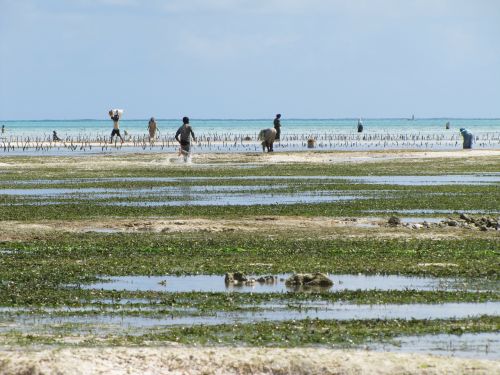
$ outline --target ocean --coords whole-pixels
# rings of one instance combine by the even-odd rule
[[[398,134],[423,133],[446,133],[445,124],[450,121],[450,128],[447,132],[458,132],[458,128],[465,127],[475,134],[491,132],[500,132],[500,119],[449,119],[443,118],[431,119],[363,119],[364,133],[393,133]],[[0,121],[0,125],[5,125],[6,131],[5,135],[30,137],[50,136],[55,129],[60,136],[107,136],[112,130],[112,120],[23,120],[21,121]],[[250,119],[246,120],[216,119],[191,119],[191,125],[196,133],[206,135],[214,134],[223,135],[241,134],[250,136],[265,128],[273,127],[273,118],[269,119]],[[356,133],[357,119],[285,119],[281,121],[283,133],[306,136],[327,133]],[[120,128],[132,135],[147,134],[148,119],[140,120],[127,120],[126,118],[120,121]],[[178,127],[182,125],[182,120],[164,119],[158,119],[157,124],[162,135],[174,134]]]
[[[409,119],[402,118],[382,119],[362,119],[364,129],[363,133],[357,133],[357,119],[287,119],[286,117],[281,120],[282,138],[277,146],[283,150],[301,150],[307,147],[307,140],[314,139],[316,148],[328,150],[423,149],[453,149],[460,148],[461,137],[458,129],[464,127],[471,131],[475,138],[475,148],[489,148],[500,149],[500,119],[457,119],[447,118]],[[19,145],[23,142],[51,142],[52,132],[57,131],[58,136],[66,142],[98,142],[99,146],[109,138],[113,125],[111,119],[91,120],[40,120],[0,121],[0,126],[5,125],[5,132],[0,135],[0,145],[4,145],[4,150],[10,151],[5,145],[9,143]],[[191,119],[191,126],[200,141],[198,145],[200,150],[209,151],[260,151],[260,145],[256,137],[261,129],[273,127],[273,118],[264,119]],[[140,147],[139,142],[143,142],[147,135],[148,119],[136,120],[129,120],[125,117],[120,122],[120,129],[123,135],[126,131],[128,141],[124,146],[129,148]],[[162,150],[176,146],[170,144],[177,129],[183,122],[179,119],[157,119],[158,129],[158,141],[162,142]],[[226,142],[225,144],[212,150],[212,142]],[[23,149],[33,148],[37,151],[39,144],[30,144]],[[445,129],[446,122],[450,122],[450,129]],[[242,144],[243,141],[253,141],[253,144]]]

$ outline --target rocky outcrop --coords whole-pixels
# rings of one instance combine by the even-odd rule
[[[260,283],[272,284],[276,282],[277,282],[277,276],[269,275],[265,275],[267,276],[263,276],[256,279],[257,282]]]
[[[388,221],[388,224],[391,226],[396,226],[401,224],[401,222],[400,218],[399,218],[395,216],[391,216]]]
[[[500,230],[500,218],[496,218],[485,216],[475,218],[463,213],[462,212],[459,219],[455,219],[449,218],[443,221],[443,224],[450,226],[457,227],[472,229],[476,228],[482,231],[495,230]]]
[[[458,222],[457,221],[452,219],[448,219],[448,220],[444,222],[449,226],[455,227],[458,226]]]
[[[257,278],[251,278],[244,274],[240,272],[231,272],[225,274],[225,281],[226,285],[251,285],[257,283],[261,283],[272,284],[277,282],[277,276],[269,275],[262,276]]]
[[[241,284],[246,282],[250,279],[244,274],[240,272],[233,272],[231,273],[226,273],[225,276],[225,283],[228,284]]]
[[[389,218],[387,225],[395,227],[401,227],[413,229],[443,228],[450,227],[460,229],[478,230],[483,231],[496,230],[500,230],[500,217],[496,218],[487,216],[477,217],[473,217],[465,213],[461,213],[458,218],[449,217],[439,222],[430,222],[424,221],[420,223],[402,222],[400,218],[393,216]]]
[[[325,274],[321,273],[311,273],[313,274],[307,273],[309,274],[295,274],[286,280],[285,284],[288,286],[301,286],[322,287],[332,287],[333,283]]]

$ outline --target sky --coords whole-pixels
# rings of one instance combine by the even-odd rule
[[[275,113],[282,113],[284,118],[340,118],[441,117],[500,117],[500,1],[496,0],[0,0],[0,120],[35,119],[106,119],[109,108],[124,108],[124,119],[163,118],[180,118],[185,115],[195,118],[273,118]]]

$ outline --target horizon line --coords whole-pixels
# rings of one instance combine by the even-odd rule
[[[360,119],[363,120],[406,120],[410,121],[423,120],[500,120],[500,117],[419,117],[414,119],[407,117],[343,117],[335,118],[331,117],[319,118],[294,117],[286,118],[281,117],[281,121],[312,120],[356,120]],[[52,119],[1,119],[0,122],[45,122],[52,121],[56,122],[71,121],[109,121],[109,119],[97,118],[85,118],[63,119]],[[273,117],[261,118],[198,118],[190,117],[190,120],[195,121],[272,121]],[[182,121],[182,118],[155,118],[156,121]],[[130,119],[122,119],[119,121],[147,121],[151,118],[132,118]]]

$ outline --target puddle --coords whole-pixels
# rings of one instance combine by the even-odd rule
[[[34,196],[38,197],[43,196],[49,197],[54,196],[74,194],[83,194],[105,192],[109,190],[104,188],[81,188],[77,189],[65,188],[48,188],[38,189],[0,189],[0,195],[17,196]]]
[[[190,195],[188,200],[142,201],[110,202],[101,204],[108,206],[130,206],[137,207],[160,206],[245,206],[262,205],[285,204],[296,204],[301,203],[306,204],[315,203],[330,202],[345,201],[363,199],[368,199],[367,197],[350,195],[321,195],[316,192],[312,193],[308,192],[302,192],[304,193],[272,195],[274,194],[250,194],[218,195]]]
[[[309,204],[329,202],[347,201],[365,199],[370,199],[366,196],[342,195],[321,195],[321,192],[302,192],[293,194],[224,194],[185,194],[181,196],[165,196],[163,200],[129,201],[92,202],[103,206],[123,206],[136,207],[183,206],[243,206],[266,205]],[[100,198],[115,199],[120,199],[118,197],[100,194],[95,196],[85,197],[78,197],[79,200],[67,202],[63,201],[47,200],[31,201],[20,203],[14,203],[0,204],[0,206],[37,206],[52,205],[75,204]],[[329,194],[335,194],[335,192],[329,192]]]
[[[98,304],[110,304],[108,305],[117,304],[123,305],[136,304],[152,304],[156,303],[155,300],[150,300],[142,298],[136,298],[132,299],[121,299],[117,300],[111,299],[96,299],[91,301],[91,303]]]
[[[0,249],[0,254],[15,254],[19,252],[18,250],[1,249]]]
[[[297,310],[291,310],[286,308],[260,312],[260,311],[243,314],[243,319],[253,319],[259,321],[267,320],[274,321],[310,319],[333,320],[403,319],[407,320],[416,319],[445,319],[458,318],[456,319],[485,315],[499,315],[500,311],[500,302],[486,302],[484,303],[454,303],[432,304],[416,304],[400,305],[386,304],[360,305],[337,303],[333,303],[324,308]]]
[[[106,301],[110,301],[110,303],[104,303],[101,305],[69,306],[53,307],[45,307],[38,309],[34,307],[0,307],[0,313],[17,313],[15,314],[26,312],[35,315],[43,313],[56,315],[59,313],[74,313],[74,314],[87,312],[100,313],[109,313],[113,312],[118,313],[123,312],[127,313],[142,312],[149,312],[155,310],[155,306],[148,305],[128,306],[134,302],[116,302],[114,303],[120,306],[112,305],[110,300],[104,300]],[[176,310],[185,311],[178,309],[170,309],[173,311],[178,311]]]
[[[111,277],[108,282],[100,282],[88,285],[81,285],[85,289],[123,290],[132,291],[195,292],[232,292],[273,293],[281,293],[293,291],[295,289],[286,287],[282,279],[286,279],[292,274],[279,274],[276,283],[257,283],[247,286],[225,286],[224,276],[214,275],[168,276],[133,276]],[[335,275],[329,274],[329,278],[335,283],[329,290],[333,292],[345,290],[379,290],[383,291],[396,290],[407,290],[430,291],[438,290],[453,291],[465,290],[472,291],[500,291],[500,282],[493,280],[470,280],[443,278],[400,276],[392,275]]]
[[[296,180],[299,181],[304,180],[309,181],[318,180],[322,181],[329,180],[348,180],[355,183],[372,184],[411,185],[432,185],[495,184],[500,183],[500,173],[477,173],[473,174],[453,175],[400,176],[251,176],[221,177],[121,177],[99,178],[90,178],[58,180],[27,180],[3,181],[3,183],[25,185],[48,184],[73,184],[95,182],[165,182],[173,183],[175,182],[206,181],[243,181],[247,180],[256,181],[277,180],[292,181]]]
[[[159,304],[155,305],[144,299],[125,299],[118,302],[120,306],[111,308],[88,306],[77,308],[52,308],[43,314],[34,310],[23,308],[0,308],[0,332],[4,333],[21,332],[26,334],[33,333],[59,333],[58,328],[64,325],[65,335],[75,333],[105,335],[144,334],[153,330],[159,330],[173,326],[180,326],[255,323],[261,321],[284,321],[310,319],[333,320],[346,321],[350,320],[397,319],[407,320],[418,319],[456,319],[477,317],[483,315],[496,316],[500,315],[500,302],[469,303],[417,304],[396,305],[388,304],[358,305],[345,303],[314,302],[310,304],[300,302],[295,307],[287,303],[251,305],[262,310],[249,312],[243,310],[232,312],[205,312],[192,309],[176,309]],[[449,355],[474,358],[498,359],[500,352],[500,333],[483,333],[481,334],[405,336],[395,338],[389,343],[370,343],[362,345],[363,349],[382,351],[430,353],[441,355]],[[95,300],[94,303],[117,303],[111,300]],[[146,302],[147,306],[126,306],[129,304]],[[83,315],[67,315],[78,312],[87,312]]]
[[[399,337],[394,340],[396,344],[369,344],[365,347],[370,350],[383,351],[443,355],[456,357],[497,360],[500,359],[500,333],[480,333],[478,334],[468,333],[460,335],[441,334],[435,335],[407,336]]]
[[[85,228],[84,231],[86,232],[105,233],[119,233],[123,231],[121,229],[111,228]]]
[[[444,217],[401,217],[400,219],[401,223],[406,224],[414,224],[427,222],[428,223],[440,223],[446,220],[446,218]]]
[[[45,205],[57,203],[52,199],[59,197],[70,199],[86,200],[107,199],[100,205],[111,206],[133,206],[137,207],[160,206],[204,206],[208,205],[223,206],[240,206],[261,205],[334,202],[368,198],[361,194],[355,195],[341,191],[302,191],[291,193],[278,192],[279,189],[286,189],[288,185],[275,184],[270,186],[259,185],[243,186],[238,185],[220,186],[171,186],[150,188],[130,189],[91,188],[73,189],[68,188],[20,189],[0,189],[0,195],[22,196],[32,198],[49,198],[45,200],[39,200],[35,202],[13,203],[7,205]],[[128,198],[147,198],[148,200],[124,200]]]
[[[17,196],[52,197],[57,196],[69,196],[92,195],[93,198],[96,197],[108,198],[118,196],[122,196],[127,197],[148,195],[163,194],[178,196],[193,193],[205,193],[255,191],[286,189],[289,185],[272,185],[268,186],[258,185],[230,185],[218,186],[204,185],[202,186],[165,186],[150,188],[126,189],[104,188],[51,188],[17,189],[0,189],[0,195]]]
[[[166,326],[202,324],[206,325],[244,323],[250,323],[262,321],[283,321],[308,319],[337,320],[345,321],[349,320],[398,319],[406,320],[417,319],[460,319],[476,317],[483,315],[500,315],[500,302],[487,302],[483,303],[457,303],[394,305],[390,304],[380,305],[358,305],[338,303],[332,303],[326,307],[315,309],[290,310],[285,303],[282,308],[252,312],[219,312],[202,316],[192,315],[188,316],[172,314],[160,310],[157,315],[137,316],[130,316],[117,311],[119,315],[111,314],[104,312],[100,314],[80,316],[53,316],[32,314],[16,316],[16,322],[19,326],[27,330],[31,324],[35,330],[39,324],[64,324],[68,323],[87,324],[112,324],[119,325],[122,329],[135,328],[146,328]],[[151,311],[149,308],[142,311]]]
[[[349,177],[346,178],[356,183],[371,184],[383,184],[409,186],[450,185],[487,185],[500,183],[500,174],[493,173],[491,174],[476,174],[454,175],[415,176],[371,176]]]

